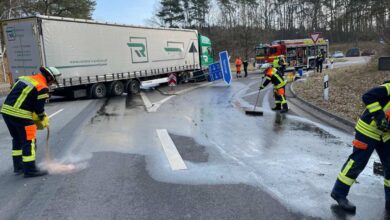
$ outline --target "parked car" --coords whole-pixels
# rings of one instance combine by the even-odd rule
[[[341,51],[335,51],[332,56],[334,58],[343,58],[344,56],[343,52]]]
[[[346,56],[347,57],[356,57],[360,56],[360,49],[358,48],[351,48],[347,51]]]

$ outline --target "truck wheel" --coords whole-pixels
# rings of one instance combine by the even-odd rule
[[[114,81],[110,83],[108,87],[108,91],[110,96],[118,96],[122,95],[122,94],[124,91],[124,86],[122,82],[120,81]]]
[[[316,67],[316,61],[313,59],[309,61],[310,70],[311,69],[317,68]]]
[[[138,94],[140,91],[140,82],[137,80],[129,80],[127,83],[126,89],[129,95],[130,94]]]
[[[99,83],[92,85],[91,90],[91,94],[93,98],[103,98],[105,97],[107,92],[106,87],[103,83]]]

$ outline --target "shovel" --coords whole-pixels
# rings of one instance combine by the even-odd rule
[[[254,107],[252,111],[245,111],[246,115],[255,116],[263,116],[263,111],[257,111],[255,110],[258,102],[259,96],[261,91],[260,89],[257,95],[256,101]],[[261,86],[263,83],[264,76],[262,79]]]

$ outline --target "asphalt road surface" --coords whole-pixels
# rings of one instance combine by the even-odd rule
[[[0,118],[0,219],[383,219],[387,217],[384,208],[383,178],[372,173],[372,159],[353,187],[349,197],[358,207],[355,215],[348,214],[339,209],[329,195],[338,173],[352,149],[350,143],[354,135],[330,127],[312,118],[293,105],[288,115],[280,115],[270,110],[272,103],[272,90],[270,86],[261,92],[258,107],[265,112],[263,117],[248,117],[243,111],[248,108],[253,109],[260,80],[260,75],[251,74],[249,78],[235,79],[230,87],[221,82],[178,85],[174,92],[165,86],[143,91],[141,95],[125,96],[96,100],[70,100],[56,99],[47,105],[47,111],[51,118],[51,130],[50,145],[52,153],[57,161],[76,165],[77,171],[65,174],[53,174],[40,178],[25,179],[12,173],[10,137],[4,123]],[[40,130],[38,137],[37,161],[43,162],[45,132]],[[170,142],[161,137],[164,130],[173,141],[174,150],[169,149]]]

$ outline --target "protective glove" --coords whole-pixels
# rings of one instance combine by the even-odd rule
[[[38,129],[38,130],[42,130],[47,127],[49,126],[49,118],[46,113],[42,114],[43,115],[39,116],[34,112],[32,116],[32,120],[33,120]]]
[[[260,91],[265,88],[264,87],[262,84],[259,88],[259,92]]]
[[[386,117],[383,111],[379,110],[374,116],[375,121],[378,129],[387,132],[385,131],[390,131],[390,123]]]

